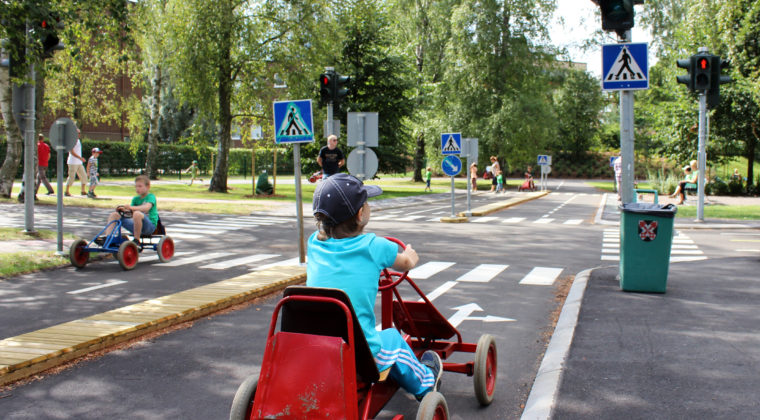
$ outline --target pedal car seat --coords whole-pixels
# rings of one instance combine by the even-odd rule
[[[160,218],[159,217],[155,230],[150,234],[141,234],[141,237],[150,237],[156,235],[166,235],[165,227],[162,223]]]
[[[283,306],[281,320],[281,331],[340,337],[348,343],[347,325],[343,311],[335,305],[327,305],[316,302],[295,301]],[[356,315],[349,299],[345,292],[339,289],[298,286],[289,286],[284,291],[284,297],[295,295],[330,297],[339,300],[348,306],[353,320],[353,328],[355,343],[354,348],[357,374],[362,381],[370,383],[378,381],[379,375],[375,361],[360,325],[356,320]]]

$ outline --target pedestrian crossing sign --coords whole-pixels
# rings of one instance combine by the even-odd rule
[[[461,133],[442,133],[441,136],[441,150],[443,155],[457,155],[461,153],[462,149],[461,137]]]
[[[602,89],[607,91],[620,90],[631,90],[648,89],[649,85],[648,74],[648,43],[627,43],[625,44],[611,44],[602,46]]]
[[[311,100],[306,100],[282,101],[274,102],[274,118],[275,140],[277,144],[286,143],[306,143],[314,141],[314,135]]]

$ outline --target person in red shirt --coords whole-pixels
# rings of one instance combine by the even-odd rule
[[[47,190],[47,195],[53,195],[54,191],[53,188],[47,178],[46,173],[50,156],[50,147],[45,142],[43,133],[39,133],[37,146],[38,162],[38,169],[35,186],[35,194],[36,194],[41,184],[44,184]]]

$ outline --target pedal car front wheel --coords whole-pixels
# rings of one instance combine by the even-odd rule
[[[87,247],[87,241],[83,239],[77,239],[71,246],[69,255],[72,265],[78,268],[83,268],[87,263],[89,259],[89,252],[84,249]]]
[[[436,391],[429,391],[424,397],[420,403],[417,413],[416,420],[447,420],[449,417],[449,410],[445,399],[443,395]]]
[[[121,244],[117,253],[117,258],[121,267],[125,270],[129,270],[133,269],[136,265],[138,261],[138,253],[139,253],[137,245],[132,241],[127,240]]]
[[[247,420],[250,418],[258,382],[258,376],[250,376],[240,385],[233,399],[229,420]]]
[[[494,397],[497,372],[497,351],[494,338],[488,334],[484,334],[480,338],[477,344],[474,363],[474,389],[477,399],[482,406],[490,405]]]
[[[168,236],[163,236],[159,241],[157,245],[157,249],[159,261],[163,263],[170,261],[174,254],[174,243],[172,238]]]

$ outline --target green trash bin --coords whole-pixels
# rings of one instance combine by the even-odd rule
[[[620,249],[620,286],[622,290],[627,291],[665,293],[673,234],[673,220],[678,208],[672,204],[664,205],[649,203],[628,203],[619,206],[621,214]]]

